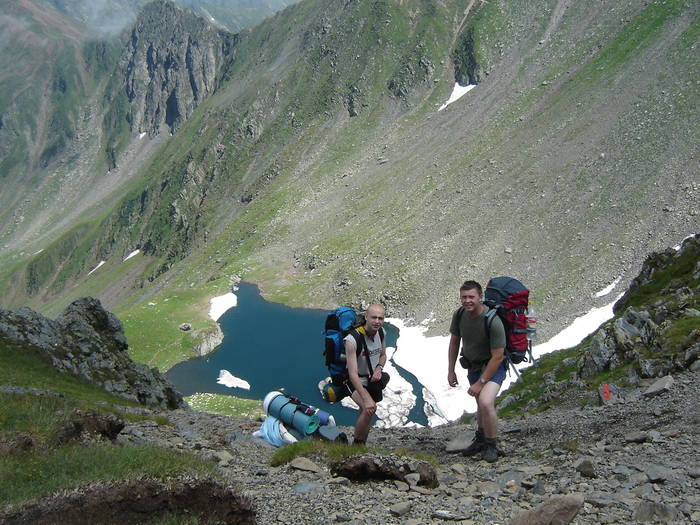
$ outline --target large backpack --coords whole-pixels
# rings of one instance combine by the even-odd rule
[[[344,342],[344,338],[352,331],[357,343],[357,355],[359,356],[365,344],[364,339],[354,329],[364,324],[365,320],[363,315],[358,315],[352,307],[346,306],[340,306],[326,316],[324,335],[324,349],[325,363],[329,370],[330,375],[336,382],[348,376]],[[382,343],[384,340],[384,331],[381,327],[379,332]]]
[[[493,278],[488,281],[485,291],[483,303],[490,308],[486,316],[487,335],[494,316],[498,315],[504,326],[506,337],[505,357],[508,363],[514,365],[523,362],[533,361],[531,346],[531,342],[528,338],[528,313],[529,291],[521,282],[514,278],[502,276]],[[517,369],[513,368],[517,373]]]

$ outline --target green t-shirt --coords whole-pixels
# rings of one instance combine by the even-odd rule
[[[462,353],[470,362],[477,363],[488,361],[491,357],[491,349],[505,348],[506,342],[505,330],[502,321],[498,316],[494,316],[490,326],[490,335],[486,333],[486,323],[485,318],[489,308],[485,305],[482,314],[475,319],[471,319],[463,309],[459,308],[453,315],[449,333],[461,338],[462,342]]]

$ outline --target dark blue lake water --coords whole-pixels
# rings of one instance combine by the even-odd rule
[[[262,298],[256,285],[241,282],[237,291],[237,306],[228,310],[219,320],[224,336],[223,343],[212,353],[207,356],[180,363],[171,368],[165,375],[184,396],[199,392],[215,393],[260,400],[269,392],[281,388],[305,402],[332,413],[338,425],[353,425],[358,412],[338,404],[331,404],[324,401],[318,389],[318,382],[328,375],[323,356],[323,328],[328,311],[293,308],[280,304],[267,302]],[[394,364],[401,374],[412,386],[417,399],[416,405],[409,415],[409,420],[425,425],[427,420],[422,410],[423,402],[421,385],[412,374]],[[216,383],[220,370],[228,370],[231,374],[248,382],[251,386],[250,390],[229,387]],[[385,324],[387,346],[395,346],[399,333],[396,327]]]

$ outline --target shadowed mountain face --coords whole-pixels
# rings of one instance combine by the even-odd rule
[[[48,64],[62,58],[66,64],[29,90],[22,81],[38,58],[22,66],[23,51],[3,76],[2,149],[1,278],[9,287],[3,305],[26,304],[53,309],[88,289],[113,308],[129,297],[132,303],[163,287],[193,287],[240,272],[274,298],[307,306],[380,299],[395,316],[447,319],[462,279],[514,274],[532,288],[535,300],[556,315],[544,320],[554,329],[594,301],[593,295],[618,277],[631,278],[647,252],[676,242],[698,229],[698,84],[692,75],[697,68],[698,5],[677,1],[592,4],[562,0],[535,5],[525,1],[379,2],[306,0],[285,9],[254,28],[233,35],[166,2],[150,3],[121,35],[106,42],[60,11],[37,12],[37,4],[27,1],[3,5],[5,28],[29,19],[35,40],[50,26],[60,45],[45,46],[22,40],[2,43],[5,50],[32,49]],[[440,112],[457,80],[478,86]],[[85,274],[104,259],[110,275],[88,284]],[[119,264],[136,247],[146,255],[138,269]],[[4,144],[31,144],[18,156]],[[19,96],[26,94],[25,119],[18,117]]]

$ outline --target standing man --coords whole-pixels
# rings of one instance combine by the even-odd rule
[[[488,328],[486,321],[486,314],[490,309],[481,302],[483,294],[481,285],[474,281],[466,281],[460,288],[460,301],[462,306],[453,314],[450,330],[450,337],[448,357],[448,384],[453,387],[458,385],[455,368],[461,338],[462,346],[462,357],[459,362],[468,370],[469,389],[468,394],[476,398],[477,404],[476,416],[478,427],[473,441],[469,447],[463,451],[464,456],[472,456],[481,451],[483,460],[491,463],[496,461],[498,456],[497,443],[497,416],[495,406],[495,401],[506,374],[506,364],[504,358],[506,339],[503,323],[498,316],[494,316]]]
[[[352,330],[344,340],[348,377],[347,386],[352,398],[360,408],[354,431],[354,444],[365,444],[369,432],[371,419],[376,411],[376,404],[383,398],[382,391],[389,379],[389,375],[383,372],[386,361],[386,349],[384,339],[383,325],[385,316],[385,308],[380,304],[372,304],[366,311],[364,325]]]

